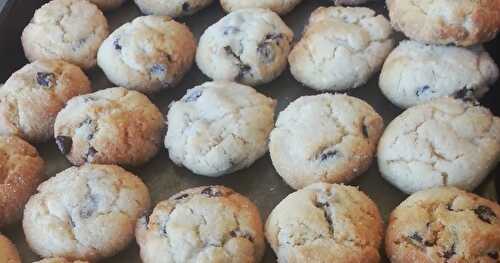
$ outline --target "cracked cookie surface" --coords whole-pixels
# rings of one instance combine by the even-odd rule
[[[110,88],[93,93],[76,97],[70,100],[65,107],[57,116],[54,128],[54,135],[58,148],[68,159],[72,163],[76,165],[88,163],[115,164],[137,166],[145,163],[155,156],[161,146],[165,125],[163,116],[157,107],[143,94],[123,88]]]
[[[408,109],[390,123],[381,138],[378,149],[378,165],[383,177],[402,191],[410,193],[429,188],[441,186],[453,186],[467,190],[471,190],[478,186],[481,182],[496,166],[500,158],[500,118],[496,117],[486,108],[456,99],[448,98],[440,98],[430,102],[418,105]]]
[[[218,176],[230,173],[248,167],[268,151],[268,138],[274,124],[274,112],[276,101],[257,92],[253,88],[232,82],[217,81],[215,82],[208,82],[189,90],[185,96],[180,100],[171,104],[167,117],[168,127],[165,143],[172,161],[189,169],[195,173],[208,176]]]
[[[259,8],[268,9],[281,15],[283,15],[289,12],[297,6],[303,0],[220,0],[221,5],[226,12],[233,12],[242,9],[255,8]]]
[[[451,187],[444,187],[416,192],[402,203],[391,213],[385,242],[388,256],[393,263],[406,262],[438,263],[455,262],[471,262],[492,263],[499,262],[500,244],[500,206],[493,202],[470,193]]]
[[[214,0],[171,0],[167,1],[161,0],[134,0],[138,7],[141,9],[142,13],[148,14],[159,15],[164,15],[172,17],[176,17],[187,16],[191,15],[197,12],[211,4]]]
[[[89,80],[82,70],[76,66],[60,60],[39,60],[25,66],[14,73],[0,90],[0,134],[5,135],[14,135],[19,136],[31,142],[43,142],[48,140],[53,137],[54,124],[57,113],[63,108],[65,103],[73,97],[83,94],[91,92],[91,84]]]
[[[104,41],[98,52],[97,58],[99,66],[111,82],[119,86],[145,93],[151,93],[176,86],[190,68],[193,62],[196,46],[194,36],[186,25],[177,22],[166,16],[141,16],[119,27]]]
[[[257,85],[266,83],[275,79],[285,70],[287,63],[287,57],[291,48],[291,43],[293,39],[293,33],[277,14],[265,9],[251,8],[232,12],[207,29],[200,38],[199,45],[196,55],[197,65],[204,74],[215,80],[227,80],[239,82],[249,85]]]
[[[402,32],[411,39],[421,42],[446,45],[447,44],[453,44],[461,46],[468,46],[489,41],[495,37],[500,27],[500,0],[429,0],[425,1],[411,0],[387,0],[387,5],[392,24],[395,29]]]
[[[21,259],[17,250],[14,244],[6,237],[0,234],[0,253],[1,259],[0,257],[0,262],[5,263],[21,263]]]
[[[489,86],[494,84],[498,78],[499,72],[498,67],[488,53],[481,46],[469,49],[451,46],[428,45],[413,41],[402,41],[397,48],[392,51],[385,62],[380,75],[379,86],[386,97],[399,107],[406,108],[429,101],[435,98],[448,96],[472,100],[479,99],[489,90]]]
[[[338,183],[343,182],[348,182],[368,169],[372,161],[378,140],[382,132],[384,124],[380,115],[367,103],[359,99],[345,95],[322,94],[314,96],[304,96],[291,103],[285,110],[280,113],[274,129],[271,133],[269,148],[273,164],[280,176],[294,189],[299,189],[316,182]]]
[[[49,258],[43,259],[39,261],[33,262],[34,263],[89,263],[88,261],[84,261],[76,260],[77,261],[69,260],[64,258],[58,257],[54,258]]]
[[[115,165],[85,165],[80,167],[72,167],[63,171],[40,185],[36,194],[31,197],[25,208],[23,222],[23,227],[27,242],[34,252],[44,257],[64,257],[73,259],[94,261],[114,255],[128,245],[133,238],[136,220],[149,209],[150,199],[148,190],[144,183],[136,176]]]
[[[320,7],[312,13],[301,40],[294,46],[288,58],[291,72],[295,79],[309,87],[320,91],[331,90],[338,91],[356,88],[366,83],[373,74],[378,71],[394,44],[391,38],[392,30],[389,22],[383,15],[377,15],[373,10],[362,7]]]
[[[264,253],[265,247],[262,223],[257,208],[250,200],[228,188],[221,186],[204,186],[185,190],[158,204],[150,216],[141,218],[137,224],[136,231],[136,238],[141,250],[141,258],[145,263],[166,262],[180,262],[192,263],[196,262],[211,263],[229,262],[236,263],[259,263]]]
[[[96,64],[96,59],[97,51],[102,42],[109,34],[107,21],[102,12],[93,4],[85,0],[53,0],[46,4],[36,11],[32,20],[25,28],[22,35],[22,42],[25,54],[29,61],[33,61],[41,59],[62,59],[86,69],[93,68]]]
[[[317,183],[292,193],[280,202],[273,210],[269,216],[265,229],[266,238],[275,252],[280,263],[293,263],[308,262],[312,263],[329,262],[347,263],[358,262],[379,262],[380,258],[378,250],[382,242],[383,230],[383,223],[376,205],[369,197],[355,187],[335,184]]]
[[[4,227],[15,223],[21,219],[24,206],[37,187],[39,183],[45,179],[44,172],[44,162],[35,148],[20,138],[13,136],[0,136],[0,227]]]

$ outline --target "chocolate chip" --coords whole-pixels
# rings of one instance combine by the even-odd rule
[[[85,218],[89,218],[94,214],[97,209],[97,199],[94,195],[90,194],[87,198],[85,203],[84,203],[82,208],[80,210],[80,217]]]
[[[90,96],[85,96],[83,100],[84,100],[85,104],[86,103],[94,101],[97,101],[97,98]]]
[[[421,235],[416,232],[409,236],[410,240],[411,239],[418,242],[419,243],[423,243],[423,239]]]
[[[455,244],[452,244],[452,245],[448,250],[444,251],[443,256],[444,258],[449,259],[455,255],[456,253],[455,249]]]
[[[240,32],[242,31],[238,28],[234,26],[229,26],[224,28],[223,33],[224,35],[235,34]]]
[[[368,127],[367,125],[363,123],[362,128],[362,132],[365,138],[369,138],[369,132]]]
[[[50,87],[55,84],[56,78],[56,77],[54,73],[44,72],[37,72],[36,75],[36,80],[39,85],[46,87]]]
[[[239,237],[239,238],[243,238],[249,240],[250,242],[254,242],[254,238],[250,235],[250,233],[245,232],[238,229],[237,229],[230,231],[230,236],[234,238]]]
[[[201,192],[201,194],[206,195],[209,197],[219,197],[224,195],[221,192],[215,191],[214,190],[212,187],[208,187],[204,189]]]
[[[197,100],[202,94],[202,90],[198,89],[197,90],[193,90],[188,92],[188,96],[183,99],[184,102],[193,102]]]
[[[184,2],[186,3],[183,3],[182,8],[183,12],[188,12],[190,9],[190,4],[188,2]]]
[[[490,258],[495,259],[495,260],[499,258],[499,255],[497,251],[490,251],[492,252],[488,252],[487,254]]]
[[[72,146],[72,138],[67,136],[57,136],[55,141],[61,153],[65,154],[65,155],[70,153]]]
[[[95,148],[91,146],[88,150],[84,157],[84,158],[86,162],[94,158],[94,157],[98,152]]]
[[[72,217],[70,215],[69,218],[69,223],[72,228],[76,227],[76,225]]]
[[[122,50],[122,47],[119,42],[120,40],[121,39],[117,38],[113,41],[113,45],[115,49],[116,50],[120,50],[118,51]]]
[[[331,159],[339,155],[339,152],[336,150],[331,150],[321,154],[320,156],[320,160],[323,161],[328,160],[326,159]]]
[[[421,96],[429,91],[431,91],[431,90],[430,86],[426,85],[418,88],[417,87],[416,94],[417,96]]]
[[[479,103],[476,98],[475,98],[472,90],[467,88],[468,87],[465,87],[455,93],[454,98],[459,99],[460,99],[465,102],[471,103],[474,105],[479,105]]]
[[[491,224],[493,220],[497,217],[496,215],[490,207],[484,206],[480,205],[482,206],[479,206],[475,209],[474,210],[475,213],[479,218],[480,219],[485,222]]]
[[[182,195],[175,197],[174,200],[180,200],[188,197],[190,195],[188,194],[182,194]]]
[[[259,44],[257,48],[257,52],[258,52],[265,63],[269,63],[274,61],[276,57],[275,50],[274,52],[274,47],[279,44],[279,40],[283,38],[283,34],[273,34],[271,33],[266,35],[264,40],[260,43]]]
[[[166,66],[162,64],[155,64],[151,67],[150,72],[151,74],[156,75],[164,75],[166,71]]]

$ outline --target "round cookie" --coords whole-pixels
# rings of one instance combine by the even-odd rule
[[[214,0],[172,0],[168,1],[160,0],[134,0],[135,2],[142,12],[142,13],[156,15],[163,15],[167,16],[174,17],[186,16],[191,15],[197,12],[211,4]]]
[[[413,41],[402,41],[397,48],[393,50],[384,63],[379,80],[379,86],[383,93],[391,102],[400,107],[407,108],[440,97],[448,96],[465,99],[479,100],[498,79],[499,70],[494,61],[485,50],[479,47],[469,49],[451,46],[428,45]]]
[[[270,155],[274,166],[280,176],[295,190],[317,182],[337,183],[350,181],[367,170],[371,163],[375,152],[376,146],[384,126],[381,116],[367,103],[359,99],[345,95],[322,94],[314,96],[304,96],[291,103],[285,110],[280,113],[274,129],[271,133],[269,147]]]
[[[64,258],[56,257],[58,258],[48,258],[38,261],[32,263],[89,263],[88,261],[84,261],[76,260],[77,261],[68,260]]]
[[[315,263],[326,262],[347,263],[356,262],[377,263],[381,260],[378,250],[382,242],[383,230],[383,223],[377,206],[369,197],[355,187],[342,185],[317,183],[295,192],[289,195],[276,206],[268,217],[265,228],[265,234],[267,239],[277,256],[279,263],[297,263],[302,262]]]
[[[16,248],[12,242],[7,238],[4,236],[0,234],[0,253],[1,259],[0,257],[0,262],[5,263],[21,263],[21,259]]]
[[[189,169],[194,173],[213,177],[231,173],[249,166],[266,153],[268,149],[268,137],[274,125],[274,113],[276,101],[257,92],[254,88],[231,82],[219,81],[217,82],[208,82],[189,90],[185,96],[180,100],[171,104],[167,117],[168,129],[165,141],[165,145],[172,161]]]
[[[103,90],[90,94],[76,97],[70,100],[65,107],[57,116],[54,129],[54,134],[59,150],[75,165],[87,163],[115,164],[137,166],[145,163],[157,154],[160,147],[165,125],[163,116],[157,107],[144,95],[136,91],[132,91],[118,87]]]
[[[444,45],[449,44],[453,44],[461,46],[468,46],[489,41],[495,37],[500,27],[500,0],[477,1],[463,0],[443,0],[425,1],[403,0],[387,0],[386,2],[392,24],[395,29],[402,32],[411,39],[421,42]]]
[[[185,190],[158,204],[149,217],[143,217],[138,221],[136,229],[136,238],[140,248],[141,258],[144,263],[169,262],[195,262],[214,263],[218,262],[249,263],[257,263],[262,259],[265,248],[263,228],[257,207],[248,199],[228,188],[221,186],[205,186]]]
[[[277,14],[265,9],[252,8],[232,12],[207,29],[200,38],[199,45],[196,55],[196,61],[198,66],[203,73],[214,80],[227,80],[240,82],[249,85],[260,85],[271,81],[278,77],[285,69],[287,64],[287,57],[291,48],[291,43],[293,39],[293,33]]]
[[[43,142],[48,140],[53,137],[53,127],[57,113],[63,108],[65,103],[72,97],[91,92],[91,83],[87,77],[80,68],[61,60],[40,60],[27,65],[16,72],[11,76],[0,90],[0,135],[17,135],[31,142]]]
[[[194,36],[186,25],[177,22],[166,16],[143,16],[121,26],[112,33],[103,43],[98,52],[97,58],[99,66],[111,82],[119,86],[145,93],[151,93],[176,86],[190,68],[193,62],[196,46]]]
[[[98,6],[101,10],[106,11],[108,11],[113,10],[118,8],[126,2],[128,0],[89,0],[89,1]]]
[[[500,118],[496,117],[486,108],[452,98],[439,98],[427,103],[421,104],[408,109],[390,123],[381,138],[378,148],[378,163],[382,176],[392,184],[405,193],[412,193],[424,189],[442,186],[452,186],[467,190],[471,190],[478,186],[481,182],[495,167],[500,159]]]
[[[81,260],[96,261],[113,255],[127,246],[134,236],[135,225],[139,217],[143,215],[149,208],[150,204],[149,192],[145,184],[136,176],[115,165],[86,165],[79,167],[72,167],[63,171],[40,185],[38,189],[38,193],[32,196],[25,207],[23,222],[23,227],[27,242],[34,252],[44,257],[64,257]]]
[[[378,70],[393,47],[393,41],[391,37],[392,31],[389,21],[381,15],[377,15],[373,10],[362,7],[320,7],[312,13],[308,24],[300,41],[294,46],[288,58],[291,72],[295,79],[307,86],[320,91],[339,91],[356,88],[366,83],[371,76]]]
[[[61,59],[79,66],[85,69],[93,68],[96,64],[96,59],[97,51],[102,42],[109,34],[107,21],[102,12],[93,4],[85,0],[52,0],[36,11],[32,20],[25,28],[22,34],[22,43],[26,57],[29,61],[33,61],[43,59]]]
[[[226,12],[233,12],[242,9],[257,8],[268,9],[281,15],[283,15],[289,12],[297,6],[303,0],[285,0],[287,1],[279,0],[220,0],[221,5]]]
[[[500,246],[500,206],[493,202],[473,194],[450,187],[443,187],[418,192],[409,197],[393,211],[390,217],[385,241],[387,255],[392,263],[413,262],[431,263],[452,262],[471,262],[492,263],[499,262]]]
[[[0,136],[0,228],[16,223],[22,218],[23,209],[25,204],[36,189],[39,183],[43,181],[44,177],[44,162],[39,155],[36,149],[28,143],[18,137],[12,136]]]

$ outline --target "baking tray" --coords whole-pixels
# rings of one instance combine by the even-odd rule
[[[253,200],[258,207],[264,221],[272,209],[276,205],[293,190],[284,183],[274,169],[268,154],[259,160],[249,168],[220,178],[209,178],[195,175],[184,168],[175,166],[168,158],[168,153],[163,149],[151,162],[140,168],[129,169],[143,179],[150,189],[153,205],[177,192],[190,187],[214,184],[220,184],[232,188]],[[45,2],[33,0],[27,1],[6,0],[5,9],[0,14],[0,82],[4,82],[7,77],[15,70],[26,63],[19,41],[21,31],[32,16],[34,8]],[[375,161],[370,170],[349,184],[358,186],[377,203],[385,221],[389,214],[406,196],[381,178]],[[283,110],[290,102],[303,95],[312,95],[318,93],[299,84],[287,70],[276,81],[256,88],[261,92],[278,100],[277,112]],[[373,78],[364,86],[346,93],[363,99],[372,105],[383,117],[386,125],[402,111],[384,98],[377,86],[378,73]],[[194,66],[178,87],[151,96],[152,101],[165,113],[170,102],[181,98],[187,89],[209,80]],[[223,17],[224,13],[217,0],[211,6],[193,16],[176,19],[187,24],[198,39],[206,28]],[[331,5],[330,1],[320,1],[306,0],[289,14],[284,17],[284,21],[295,31],[295,40],[299,39],[304,26],[311,12],[317,7]],[[63,156],[59,153],[54,142],[36,145],[47,164],[47,175],[52,176],[70,166]],[[139,9],[130,1],[119,10],[106,14],[112,30],[139,15]],[[39,258],[25,244],[21,226],[17,225],[3,232],[14,241],[20,252],[24,262],[31,262]],[[134,241],[128,248],[117,255],[101,262],[140,262],[139,249]],[[495,174],[499,172],[499,168],[474,192],[494,200],[498,200],[495,188]],[[500,111],[500,92],[493,88],[481,102],[498,115]],[[112,87],[100,70],[96,68],[88,72],[93,84],[94,89]],[[499,39],[487,45],[496,61],[500,62],[499,46]],[[387,12],[382,1],[375,1],[368,6],[383,14]],[[276,262],[275,255],[268,246],[263,262]],[[395,34],[396,39],[402,39],[401,34]],[[382,262],[389,262],[384,257]]]

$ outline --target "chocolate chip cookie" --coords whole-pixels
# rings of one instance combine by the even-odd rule
[[[433,263],[458,262],[475,262],[492,263],[499,262],[500,244],[500,206],[493,202],[473,194],[450,187],[443,187],[418,192],[412,195],[402,203],[391,213],[385,241],[387,254],[392,263],[412,262]]]
[[[59,150],[75,165],[86,163],[115,164],[136,166],[146,163],[156,154],[161,146],[165,125],[163,116],[157,107],[144,95],[138,92],[119,87],[106,89],[93,93],[76,97],[70,100],[65,107],[57,116],[54,128],[54,137]]]
[[[281,15],[286,14],[296,7],[303,0],[285,0],[287,1],[279,0],[220,0],[220,3],[226,12],[233,12],[237,10],[243,9],[254,8],[259,8],[268,9]]]
[[[166,16],[175,17],[186,16],[191,15],[197,12],[211,4],[214,0],[171,0],[167,1],[161,0],[134,0],[137,5],[143,13],[150,15],[162,15]]]
[[[262,259],[265,247],[262,223],[257,208],[250,200],[228,188],[221,186],[204,186],[185,190],[174,195],[170,198],[157,204],[151,215],[143,217],[138,221],[136,231],[136,238],[140,248],[141,258],[144,263],[169,262],[198,262],[211,263],[222,262],[245,263],[258,263]]]

